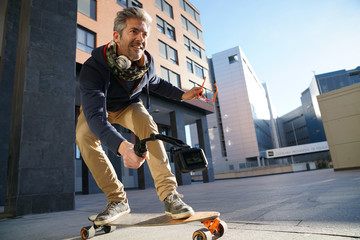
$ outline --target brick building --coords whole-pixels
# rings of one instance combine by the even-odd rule
[[[75,125],[78,109],[80,105],[76,80],[82,64],[90,55],[91,49],[109,42],[112,38],[113,20],[116,12],[127,6],[134,6],[142,7],[148,11],[153,19],[151,35],[148,44],[148,50],[154,56],[158,75],[184,89],[188,89],[195,85],[201,85],[208,69],[198,11],[187,1],[171,0],[124,0],[54,0],[50,1],[32,0],[5,0],[0,3],[0,61],[0,125],[0,216],[12,216],[74,209],[74,192],[97,192],[97,188],[87,169],[81,165],[81,156],[75,147]],[[213,112],[213,105],[201,101],[179,102],[171,101],[160,96],[151,95],[151,113],[158,124],[161,132],[185,140],[185,125],[196,124],[200,144],[207,156],[209,163],[208,171],[203,173],[205,181],[213,181],[213,172],[207,127],[206,114]],[[146,167],[139,172],[127,170],[121,166],[121,161],[109,152],[119,176],[126,186],[135,188],[152,186],[151,178]],[[177,178],[184,184],[190,183],[190,175],[181,175]],[[126,130],[118,127],[130,141],[135,137]],[[211,85],[206,83],[207,94],[211,95]]]
[[[79,73],[82,63],[90,56],[92,49],[107,43],[112,39],[113,29],[113,22],[117,12],[126,7],[134,6],[145,9],[153,19],[147,49],[154,57],[158,76],[183,89],[189,89],[193,87],[202,85],[204,77],[208,75],[208,65],[202,35],[199,11],[187,1],[183,0],[166,1],[162,0],[142,1],[130,0],[126,1],[114,0],[97,1],[93,0],[79,0],[77,18],[77,46],[76,53],[77,73]],[[185,125],[195,124],[198,130],[197,137],[201,139],[203,149],[211,162],[211,153],[208,142],[206,114],[213,112],[213,105],[202,101],[177,102],[151,94],[151,107],[149,111],[158,125],[161,133],[177,137],[186,141]],[[145,188],[153,185],[152,179],[146,164],[144,170],[136,171],[124,167],[116,156],[109,152],[107,152],[126,188]],[[81,161],[81,155],[77,151],[76,172],[76,191],[88,193],[100,191],[97,187]],[[190,175],[177,173],[178,183],[188,185],[191,181]],[[211,163],[208,172],[203,173],[205,181],[213,180],[213,171]],[[128,140],[133,141],[134,135],[125,129],[117,127]],[[209,80],[204,85],[206,95],[211,98],[212,92]],[[76,108],[79,109],[80,103],[78,90],[77,88]],[[175,170],[174,163],[171,169]]]

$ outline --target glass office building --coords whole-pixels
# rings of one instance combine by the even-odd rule
[[[360,83],[360,66],[352,70],[341,70],[322,74],[316,75],[314,81],[315,79],[320,94],[321,94],[334,90],[348,86],[358,83]]]
[[[280,138],[281,144],[280,142],[281,147],[293,146],[297,145],[308,144],[309,142],[309,138],[308,131],[304,114],[303,107],[301,106],[284,115],[277,119],[277,122],[279,126]]]
[[[210,139],[212,146],[224,142],[226,151],[225,156],[220,162],[214,161],[216,172],[227,171],[235,171],[243,168],[257,166],[261,165],[262,152],[275,146],[278,146],[278,138],[276,132],[274,120],[272,116],[271,106],[266,88],[259,80],[245,55],[239,46],[217,53],[212,56],[212,62],[215,80],[219,90],[218,95],[218,102],[221,113],[217,118],[220,118],[222,131],[224,139],[220,139],[220,143],[216,143]]]
[[[317,142],[326,141],[326,138],[321,116],[320,110],[318,105],[317,96],[325,93],[331,91],[348,86],[358,83],[360,83],[360,67],[350,70],[342,70],[315,75],[312,80],[308,89],[307,89],[302,93],[301,100],[305,119],[308,130],[309,139],[309,143],[313,143]]]

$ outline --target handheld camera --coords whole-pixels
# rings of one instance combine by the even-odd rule
[[[169,143],[175,146],[170,149],[170,152],[174,158],[174,162],[179,166],[182,173],[187,173],[191,172],[202,171],[206,169],[208,164],[205,154],[201,148],[192,148],[180,140],[175,138],[160,134],[151,134],[150,138],[148,138],[141,140],[136,136],[136,142],[134,148],[135,153],[140,157],[144,155],[147,150],[146,142],[148,141],[161,140],[165,142]]]

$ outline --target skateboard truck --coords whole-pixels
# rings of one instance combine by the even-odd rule
[[[216,219],[212,219],[203,221],[202,222],[207,229],[211,232],[211,234],[218,238],[224,235],[224,234],[227,230],[227,224],[223,221],[218,218],[214,218]],[[193,236],[197,233],[195,232]]]
[[[175,146],[170,149],[172,156],[174,156],[174,160],[179,166],[182,173],[187,173],[191,172],[202,171],[206,169],[208,164],[205,154],[201,148],[193,148],[188,145],[179,139],[164,135],[160,134],[151,134],[149,138],[146,138],[141,140],[136,136],[136,142],[134,148],[135,154],[141,157],[146,153],[147,149],[146,142],[150,141],[161,140],[165,142],[169,143]]]

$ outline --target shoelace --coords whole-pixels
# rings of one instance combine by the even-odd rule
[[[109,202],[106,207],[107,210],[111,210],[115,208],[116,206],[116,202]]]
[[[122,202],[108,202],[106,206],[105,211],[109,211],[110,210],[116,209],[116,206],[119,204],[125,204]]]
[[[172,201],[174,206],[178,206],[183,204],[183,201],[180,199],[184,197],[183,196],[182,194],[175,194],[171,195],[171,196],[169,200],[171,203]]]

